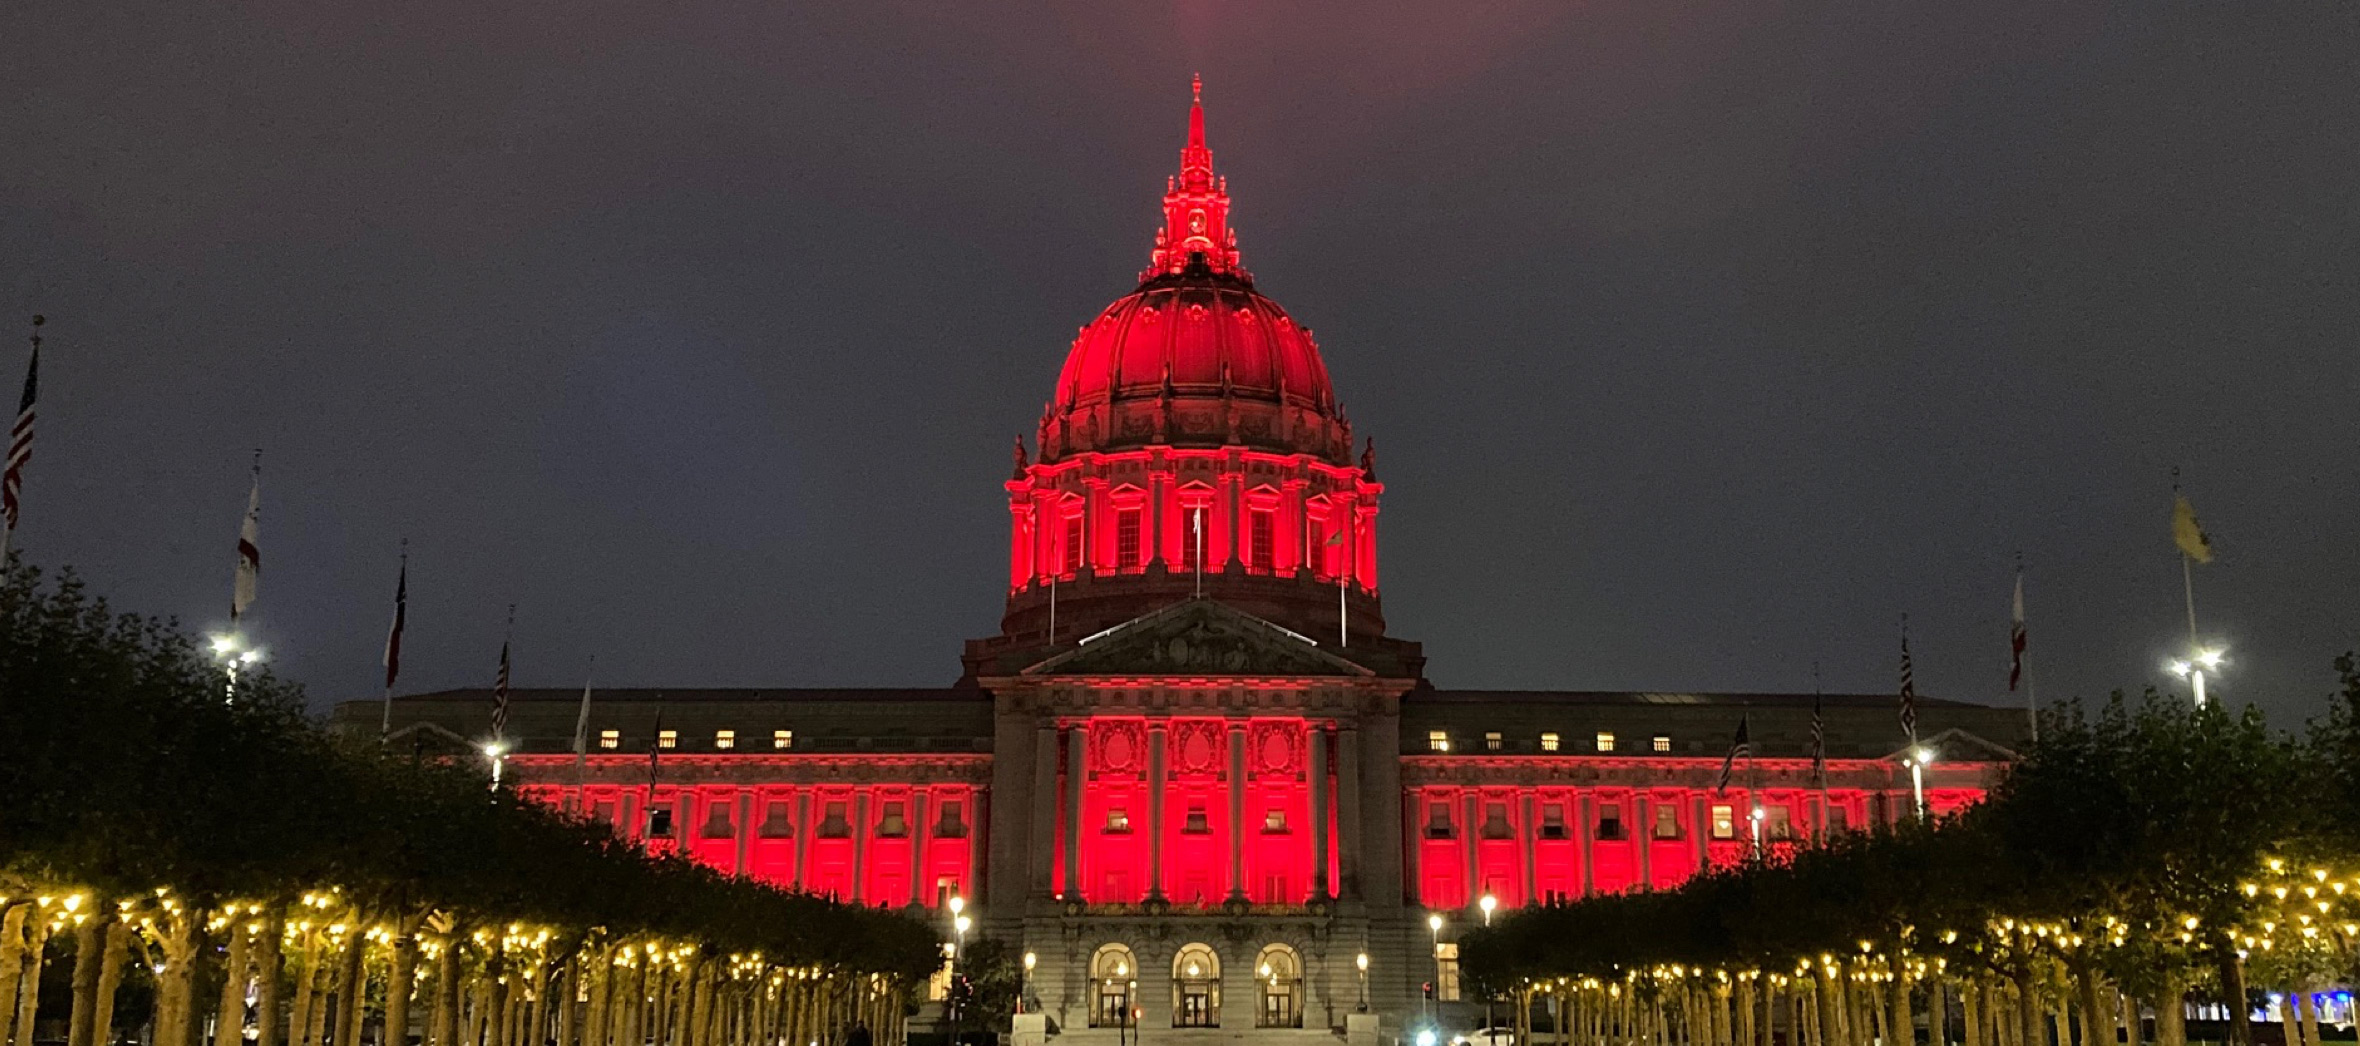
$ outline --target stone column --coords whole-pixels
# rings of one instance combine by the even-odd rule
[[[967,825],[969,836],[969,862],[967,881],[964,887],[971,900],[988,900],[990,885],[994,880],[987,872],[985,862],[986,845],[997,835],[984,826],[988,824],[987,815],[992,806],[989,792],[979,788],[969,792],[970,819]]]
[[[1337,838],[1332,842],[1338,852],[1339,878],[1337,892],[1342,898],[1357,900],[1362,897],[1359,857],[1364,838],[1360,792],[1359,730],[1346,726],[1337,731],[1338,770],[1334,795],[1337,805]]]
[[[1149,723],[1149,796],[1148,827],[1150,834],[1150,883],[1147,898],[1160,901],[1164,896],[1163,868],[1164,864],[1167,756],[1168,720],[1154,720]]]
[[[1244,832],[1244,804],[1246,785],[1244,777],[1246,732],[1244,720],[1231,720],[1228,732],[1228,762],[1230,810],[1231,899],[1246,898],[1243,846]]]
[[[1084,901],[1087,893],[1081,887],[1081,867],[1079,851],[1082,834],[1082,808],[1086,779],[1086,726],[1078,725],[1067,730],[1067,801],[1064,827],[1066,896],[1069,901]]]
[[[1582,892],[1585,897],[1593,895],[1596,889],[1594,863],[1596,827],[1594,817],[1592,794],[1585,790],[1578,797],[1578,822],[1574,829],[1577,833],[1582,871]]]
[[[928,872],[925,854],[930,834],[927,818],[928,792],[924,785],[912,788],[909,804],[909,817],[905,828],[910,834],[911,866],[910,875],[912,900],[924,907],[931,907],[934,902],[934,885]]]
[[[753,833],[754,823],[752,818],[756,810],[754,793],[750,790],[740,791],[737,800],[737,815],[734,826],[735,835],[733,875],[746,875],[748,850]]]
[[[1486,803],[1481,791],[1469,790],[1462,804],[1467,813],[1465,820],[1467,903],[1473,903],[1483,892],[1479,852],[1484,812]]]
[[[867,870],[867,849],[871,834],[870,815],[871,789],[863,788],[856,792],[854,803],[852,880],[849,898],[856,903],[866,903],[870,901],[865,878]]]
[[[1359,822],[1362,833],[1357,848],[1360,854],[1360,895],[1366,903],[1377,909],[1394,909],[1406,901],[1400,872],[1404,853],[1399,723],[1398,712],[1391,707],[1389,703],[1369,712],[1361,719],[1357,792],[1361,799]]]
[[[1424,902],[1423,887],[1425,880],[1423,869],[1425,832],[1423,827],[1425,812],[1423,798],[1417,789],[1403,789],[1399,799],[1400,815],[1398,829],[1404,842],[1402,860],[1406,878],[1403,887],[1406,892],[1403,903],[1421,906]]]
[[[1644,889],[1653,889],[1652,866],[1652,853],[1653,833],[1650,801],[1646,796],[1634,794],[1633,803],[1636,820],[1633,840],[1639,848],[1641,878]]]
[[[991,767],[987,781],[989,792],[1003,800],[987,813],[981,802],[983,787],[971,792],[969,827],[972,858],[979,870],[988,857],[990,882],[1005,887],[1001,905],[988,912],[995,920],[1020,916],[1024,899],[1034,891],[1037,850],[1046,849],[1047,824],[1027,824],[1026,816],[1035,795],[1036,720],[1030,713],[1015,711],[1011,697],[997,696]],[[1044,898],[1048,893],[1045,874],[1036,892]],[[979,890],[980,875],[967,884],[970,891]]]
[[[1312,857],[1313,865],[1310,894],[1314,899],[1331,896],[1328,880],[1329,806],[1331,794],[1328,779],[1328,733],[1324,724],[1315,722],[1308,728]]]
[[[1538,832],[1535,818],[1536,806],[1536,795],[1528,788],[1522,796],[1522,818],[1519,834],[1522,839],[1522,860],[1523,884],[1522,903],[1528,906],[1536,904],[1536,860]]]
[[[1709,843],[1712,827],[1708,799],[1701,794],[1693,802],[1695,814],[1693,835],[1697,866],[1700,872],[1706,868],[1709,858]]]
[[[1047,899],[1054,891],[1056,842],[1062,831],[1057,817],[1060,807],[1057,783],[1059,748],[1059,730],[1045,721],[1034,730],[1034,759],[1028,839],[1031,876],[1030,895]]]
[[[798,811],[793,828],[796,833],[796,853],[793,882],[801,889],[812,890],[814,885],[810,880],[808,863],[814,828],[811,818],[813,801],[810,788],[797,788]]]

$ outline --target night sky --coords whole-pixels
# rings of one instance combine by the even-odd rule
[[[981,4],[448,0],[371,3],[32,0],[0,9],[0,389],[17,390],[27,315],[49,315],[39,438],[16,543],[40,566],[72,565],[123,607],[222,624],[252,449],[266,450],[259,637],[316,703],[375,696],[400,539],[412,548],[406,690],[488,685],[512,601],[520,685],[578,686],[590,655],[610,686],[946,685],[962,639],[995,632],[1004,585],[1009,438],[1032,430],[1075,328],[1133,286],[1183,137],[1189,73],[1204,74],[1212,144],[1259,287],[1316,330],[1350,417],[1378,442],[1385,605],[1394,634],[1424,641],[1440,686],[1772,690],[1890,690],[1904,612],[1926,694],[2004,702],[2010,570],[2023,553],[2042,699],[2156,684],[2186,633],[2167,508],[2176,465],[2220,552],[2195,578],[2199,615],[2232,659],[2218,692],[2290,723],[2325,709],[2333,656],[2360,641],[2360,18],[2346,3],[1640,0],[1432,3]]]

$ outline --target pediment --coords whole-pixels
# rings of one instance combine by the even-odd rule
[[[1932,749],[1938,758],[1957,761],[1997,761],[2012,762],[2021,757],[2018,752],[1960,728],[1950,728],[1918,742],[1918,746]],[[1911,756],[1911,748],[1906,746],[1886,756],[1888,761],[1903,761]]]
[[[1237,676],[1242,677],[1373,676],[1372,670],[1327,651],[1304,636],[1211,599],[1198,598],[1158,610],[1084,640],[1079,647],[1025,669],[1023,676]]]

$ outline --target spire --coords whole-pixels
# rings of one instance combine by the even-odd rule
[[[1169,180],[1164,201],[1165,225],[1157,234],[1149,268],[1141,273],[1142,281],[1183,271],[1197,258],[1212,271],[1251,280],[1240,264],[1235,235],[1227,223],[1229,204],[1225,181],[1214,174],[1212,153],[1206,143],[1201,77],[1192,76],[1188,136],[1177,176]]]

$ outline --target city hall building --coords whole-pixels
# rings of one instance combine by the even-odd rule
[[[1385,488],[1340,406],[1312,332],[1256,288],[1229,224],[1230,199],[1205,141],[1202,105],[1192,105],[1180,167],[1163,197],[1163,225],[1135,288],[1090,319],[1069,347],[1029,455],[1020,443],[1002,487],[1009,515],[1007,602],[999,633],[965,643],[957,682],[939,689],[607,690],[596,697],[584,760],[572,754],[578,691],[518,690],[513,696],[506,772],[520,794],[596,817],[624,835],[731,872],[860,904],[937,909],[964,897],[975,929],[1035,958],[1028,991],[1054,1036],[1180,1038],[1247,1029],[1318,1039],[1372,1013],[1389,1033],[1424,1011],[1427,984],[1454,1017],[1456,934],[1483,919],[1482,897],[1505,909],[1619,891],[1665,888],[1750,851],[1913,817],[1917,792],[1894,695],[1824,697],[1825,775],[1812,773],[1813,695],[1451,690],[1430,679],[1420,644],[1388,633],[1380,590],[1378,523]],[[2010,756],[2024,713],[1942,700],[1919,702],[1923,797],[1935,813],[1975,801]],[[473,690],[401,696],[391,705],[396,743],[469,754],[489,736],[490,692]],[[375,734],[380,705],[365,700],[337,710],[345,729]],[[1753,754],[1721,785],[1722,762],[1742,718]]]

